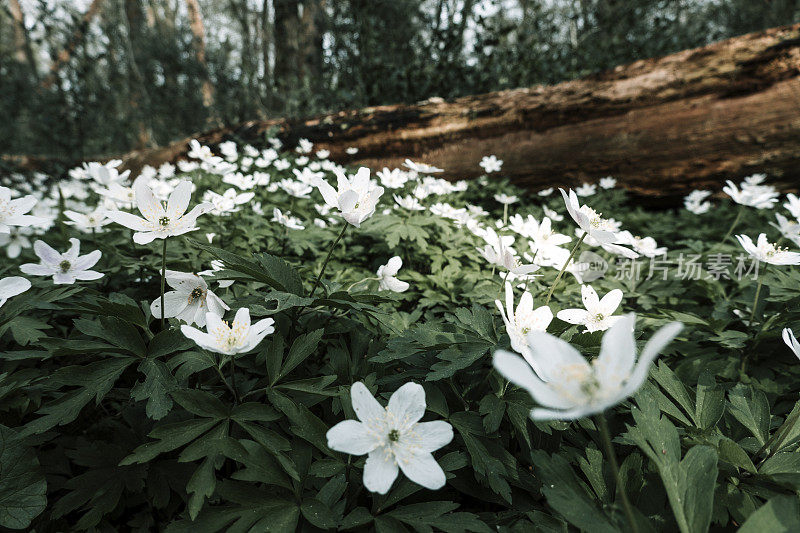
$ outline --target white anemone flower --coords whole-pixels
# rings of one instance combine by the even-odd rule
[[[86,255],[80,256],[80,241],[74,238],[70,238],[71,247],[63,254],[58,252],[41,240],[34,241],[34,251],[40,260],[39,264],[28,263],[20,266],[20,270],[25,274],[41,276],[53,276],[53,284],[74,284],[76,280],[89,281],[101,278],[105,274],[90,270],[99,260],[102,254],[100,250],[95,250]]]
[[[204,271],[198,272],[198,276],[204,276],[208,277],[217,275],[215,273],[225,270],[225,264],[220,260],[212,260],[210,264],[210,269]],[[219,279],[218,284],[219,288],[226,288],[232,286],[235,280],[230,279]],[[208,240],[211,242],[211,239]]]
[[[248,352],[255,348],[266,336],[274,332],[274,320],[270,318],[262,319],[252,325],[248,308],[240,308],[236,313],[233,323],[229,325],[219,316],[212,312],[206,313],[207,333],[188,325],[181,325],[181,332],[188,338],[192,340],[201,347],[210,351],[227,355],[231,355]]]
[[[347,155],[354,155],[358,153],[359,149],[356,147],[347,147],[345,151]]]
[[[773,187],[769,186],[759,185],[760,181],[753,183],[745,181],[741,186],[741,191],[732,181],[727,180],[726,185],[722,190],[731,197],[733,201],[741,205],[762,209],[772,208],[774,204],[778,202],[778,193]]]
[[[24,277],[16,276],[11,276],[0,279],[0,308],[11,298],[25,292],[31,288],[31,282]]]
[[[495,155],[489,155],[482,158],[479,164],[484,170],[487,174],[500,171],[503,164],[503,160],[498,159]]]
[[[800,253],[796,252],[791,252],[784,248],[780,248],[776,244],[768,242],[766,234],[760,233],[757,239],[757,243],[754,244],[751,238],[746,235],[735,235],[746,252],[758,261],[774,265],[796,265],[800,264]]]
[[[329,449],[355,455],[368,455],[364,468],[363,482],[368,491],[386,495],[400,470],[412,481],[431,490],[441,489],[446,483],[446,475],[431,453],[450,443],[453,437],[452,425],[444,421],[419,422],[426,410],[425,393],[421,385],[412,382],[406,383],[393,393],[386,408],[379,403],[362,382],[355,382],[350,391],[352,405],[358,420],[344,420],[333,427],[326,433]]]
[[[29,237],[33,235],[33,231],[31,228],[23,227],[14,228],[8,233],[0,233],[0,247],[5,247],[6,256],[12,259],[17,258],[21,253],[23,249],[31,248],[32,244]]]
[[[206,313],[213,313],[221,317],[225,311],[231,309],[209,289],[205,279],[195,274],[166,270],[166,282],[174,290],[166,292],[164,296],[165,318],[176,318],[189,324],[196,324],[201,327],[206,326]],[[161,301],[158,297],[151,305],[151,312],[154,318],[162,319]]]
[[[584,183],[584,184],[580,186],[575,189],[575,193],[579,196],[584,197],[590,196],[595,194],[597,189],[597,185],[595,184]]]
[[[117,167],[122,163],[121,160],[113,160],[106,163],[92,162],[84,163],[83,168],[86,177],[91,179],[98,184],[107,187],[113,183],[122,183],[127,179],[130,173],[129,169],[119,174]]]
[[[782,332],[782,337],[784,341],[797,357],[800,358],[800,343],[795,336],[793,332],[790,328],[785,328]]]
[[[617,225],[610,220],[605,218],[587,205],[581,205],[575,192],[571,190],[567,193],[564,189],[559,189],[562,195],[569,213],[580,229],[609,251],[633,259],[638,257],[637,253],[620,245],[621,241],[617,235]]]
[[[777,223],[769,223],[774,227],[779,230],[783,237],[793,242],[795,245],[800,246],[800,222],[788,219],[779,213],[775,213]]]
[[[599,182],[600,187],[604,189],[611,189],[615,187],[617,183],[616,178],[610,176],[606,176],[608,177],[601,178]]]
[[[98,230],[112,222],[106,215],[107,210],[99,205],[94,211],[87,213],[82,213],[71,210],[65,210],[63,215],[69,219],[65,224],[74,226],[79,230],[86,233],[90,233]]]
[[[791,194],[787,194],[787,202],[782,205],[792,214],[792,216],[800,221],[800,199],[796,195],[789,193]]]
[[[382,170],[377,172],[376,175],[379,178],[382,185],[387,188],[396,189],[404,186],[409,179],[408,173],[400,169],[395,168],[391,170],[385,167]]]
[[[187,233],[196,229],[196,221],[199,216],[211,210],[213,206],[209,203],[199,204],[186,214],[186,210],[191,197],[192,185],[190,181],[181,181],[170,195],[166,206],[162,205],[156,198],[152,190],[144,182],[139,181],[134,184],[135,198],[138,208],[144,218],[122,211],[111,211],[107,213],[108,218],[124,226],[134,230],[133,240],[138,244],[148,244],[157,238],[162,239]]]
[[[712,205],[709,201],[705,201],[712,194],[711,191],[701,190],[694,190],[684,198],[684,208],[696,215],[706,213],[711,209]]]
[[[282,213],[279,208],[275,207],[273,210],[273,216],[272,221],[277,222],[282,225],[289,229],[298,230],[302,230],[306,227],[301,223],[300,219],[290,214],[290,212]]]
[[[603,335],[600,355],[590,363],[568,343],[552,335],[542,332],[533,332],[528,335],[528,344],[537,364],[536,371],[522,358],[515,354],[502,350],[495,352],[493,362],[495,369],[512,383],[526,390],[541,407],[532,409],[530,415],[533,420],[573,420],[600,413],[632,396],[645,382],[652,362],[665,347],[676,337],[683,327],[682,323],[674,322],[666,325],[653,334],[637,359],[634,334],[635,314],[628,314]]]
[[[410,160],[409,158],[404,161],[404,166],[410,169],[410,170],[419,174],[431,174],[436,173],[443,172],[443,169],[430,165],[422,163],[417,163]]]
[[[378,186],[370,180],[370,170],[365,167],[360,167],[356,174],[348,178],[344,171],[339,170],[335,171],[338,190],[334,189],[324,178],[318,178],[315,183],[327,204],[339,210],[343,218],[349,223],[357,227],[374,213],[377,204],[384,191],[383,187]]]
[[[549,187],[541,190],[536,193],[540,196],[545,197],[550,195],[554,192],[554,188],[553,187]]]
[[[44,222],[44,218],[25,214],[33,209],[37,201],[36,197],[29,195],[16,199],[12,199],[10,189],[6,187],[0,187],[0,233],[10,233],[11,226],[26,227],[35,225],[39,225]]]
[[[632,235],[629,231],[626,230],[618,233],[618,236],[624,243],[632,247],[634,251],[646,257],[651,258],[657,257],[665,254],[667,251],[667,247],[658,247],[657,243],[654,238],[648,236],[644,238]]]
[[[541,306],[535,309],[533,297],[529,291],[524,291],[515,310],[512,284],[507,282],[505,286],[505,311],[500,300],[495,300],[496,305],[500,312],[508,334],[512,349],[521,354],[533,365],[534,363],[527,345],[527,335],[532,331],[545,331],[552,321],[554,315],[548,306]]]
[[[400,197],[397,195],[393,195],[395,202],[402,208],[412,211],[424,211],[425,207],[420,203],[418,199],[412,196],[408,195],[404,197]]]
[[[517,202],[520,199],[514,195],[506,195],[504,192],[499,194],[495,194],[494,197],[495,200],[504,205],[509,205]]]
[[[572,324],[584,325],[586,328],[585,332],[603,331],[608,329],[622,319],[621,315],[613,315],[622,301],[623,293],[620,289],[613,289],[600,300],[595,290],[589,285],[582,285],[581,290],[583,303],[586,309],[566,309],[556,313],[559,319]]]
[[[379,288],[382,290],[388,290],[394,292],[405,292],[409,287],[409,283],[400,280],[395,277],[402,265],[402,259],[398,256],[394,256],[386,264],[379,267],[377,271],[377,276],[379,279]]]
[[[313,191],[313,187],[309,184],[304,182],[291,179],[283,179],[278,184],[278,186],[291,196],[304,199],[309,198],[309,194]]]

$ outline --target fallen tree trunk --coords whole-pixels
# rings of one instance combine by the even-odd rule
[[[335,162],[379,168],[399,166],[406,157],[444,168],[447,178],[470,178],[482,173],[478,163],[482,156],[493,153],[505,161],[501,174],[521,185],[535,189],[556,185],[574,185],[608,175],[616,176],[622,186],[644,195],[675,197],[696,188],[718,189],[723,180],[766,171],[782,186],[797,186],[800,166],[800,24],[742,36],[660,58],[644,60],[606,72],[552,86],[539,86],[460,98],[449,103],[437,98],[413,105],[391,105],[341,112],[305,120],[281,119],[249,122],[196,136],[202,143],[213,144],[232,138],[247,142],[259,141],[270,129],[291,146],[301,137],[313,140],[317,149],[328,149]],[[189,145],[187,139],[162,148],[134,151],[123,157],[126,167],[136,170],[146,164],[154,166],[183,157]],[[351,156],[344,151],[351,146],[360,150]]]

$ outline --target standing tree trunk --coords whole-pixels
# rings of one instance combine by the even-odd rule
[[[193,38],[193,45],[195,50],[196,58],[203,71],[203,79],[201,88],[203,104],[206,110],[209,123],[219,123],[214,111],[214,88],[209,76],[206,62],[205,41],[205,31],[199,5],[197,0],[186,0],[187,9]]]
[[[18,62],[23,63],[27,63],[34,79],[38,79],[38,73],[37,64],[32,49],[28,33],[24,21],[24,14],[18,0],[9,0],[9,7],[13,19],[14,27],[15,57]]]

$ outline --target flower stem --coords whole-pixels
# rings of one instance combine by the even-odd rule
[[[789,434],[800,416],[800,409],[796,409],[785,421],[784,423],[757,452],[755,458],[768,449],[770,449],[770,451],[762,461],[762,463],[775,453]],[[771,447],[774,441],[775,447]]]
[[[625,515],[633,533],[638,533],[638,527],[634,516],[632,504],[628,499],[627,494],[621,481],[619,467],[613,446],[606,418],[604,413],[600,413],[595,417],[595,421],[600,431],[607,458],[611,465],[616,487],[622,499]]]
[[[730,237],[740,221],[745,209],[744,206],[740,205],[737,215],[735,218],[726,234],[717,246],[717,247],[712,248],[712,251],[719,246],[723,245],[728,239]]]
[[[506,226],[508,218],[508,204],[504,204],[503,221],[503,226]]]
[[[748,322],[748,327],[752,327],[754,317],[759,300],[761,290],[763,283],[763,272],[759,277],[759,279],[752,308],[750,316]]]
[[[164,298],[165,290],[165,280],[166,262],[167,242],[167,238],[163,238],[162,257],[161,279],[160,292],[161,316],[161,330],[165,329],[165,302]]]
[[[577,252],[580,246],[583,242],[587,234],[585,231],[576,244],[573,248],[569,256],[560,270],[549,291],[544,306],[548,305],[553,293],[569,263],[573,259]]]
[[[349,224],[345,222],[343,227],[341,231],[336,239],[331,246],[329,250],[325,260],[317,277],[313,286],[309,297],[313,297],[320,283],[326,269],[328,263],[336,246],[344,235],[347,229]]]

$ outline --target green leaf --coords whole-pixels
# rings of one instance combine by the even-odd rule
[[[531,456],[535,467],[535,471],[542,480],[542,491],[547,499],[548,504],[566,520],[577,528],[587,531],[602,533],[615,533],[619,531],[598,506],[594,499],[581,485],[573,470],[564,458],[556,454],[551,456],[542,450],[535,450]]]
[[[324,503],[316,499],[309,499],[302,502],[300,509],[303,517],[313,525],[321,529],[331,529],[336,527],[339,519],[331,509]]]
[[[740,384],[730,390],[729,395],[730,406],[729,411],[734,417],[738,421],[757,439],[759,444],[762,445],[769,439],[770,416],[769,404],[764,393]]]
[[[46,509],[47,501],[46,494],[47,484],[35,453],[32,449],[24,445],[17,432],[0,424],[0,527],[15,529],[23,529],[28,527],[33,519]]]
[[[281,370],[276,381],[285,376],[300,364],[316,350],[324,332],[324,327],[300,336],[294,341],[284,362]]]
[[[697,386],[695,419],[699,428],[705,430],[714,427],[722,416],[724,412],[724,391],[718,387],[712,374],[708,372],[703,372],[699,377]]]
[[[748,517],[739,530],[739,533],[791,533],[800,531],[800,502],[797,495],[780,495],[772,498]]]
[[[149,357],[139,364],[138,370],[145,374],[145,380],[137,382],[131,390],[131,397],[136,401],[146,401],[146,415],[155,420],[159,420],[168,414],[173,404],[169,394],[179,386],[164,362]]]

